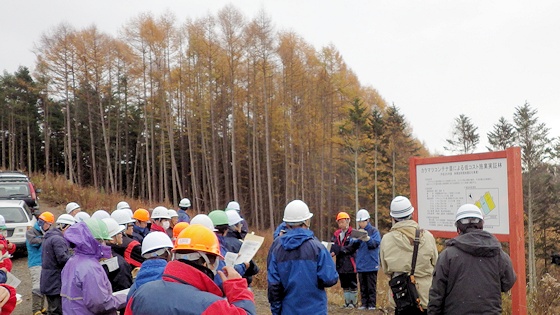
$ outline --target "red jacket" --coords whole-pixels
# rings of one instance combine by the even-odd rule
[[[125,315],[140,314],[144,315],[175,314],[214,314],[218,315],[227,314],[256,314],[253,293],[248,290],[246,279],[227,280],[223,284],[226,300],[222,296],[222,291],[207,274],[188,264],[180,261],[171,261],[166,266],[162,279],[144,284],[131,296],[127,305]]]
[[[16,305],[16,292],[15,288],[5,284],[0,284],[3,287],[9,290],[10,296],[8,300],[5,305],[1,307],[0,311],[0,315],[7,315],[11,314],[14,309]]]
[[[2,246],[1,253],[3,256],[7,251],[9,254],[13,254],[16,250],[16,245],[12,243],[9,242],[4,236],[0,234],[0,245]],[[12,269],[12,263],[11,259],[7,258],[1,261],[0,262],[0,268],[5,267],[10,273]],[[11,245],[11,248],[8,247]]]

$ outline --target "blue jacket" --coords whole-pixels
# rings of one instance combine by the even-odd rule
[[[141,228],[136,225],[134,225],[133,228],[133,234],[132,238],[140,243],[142,243],[144,238],[150,231],[151,230],[147,227],[145,228]]]
[[[161,280],[164,270],[167,265],[167,261],[163,259],[148,259],[143,262],[138,273],[135,281],[130,288],[128,295],[128,299],[132,296],[134,292],[144,284],[152,281]]]
[[[220,235],[217,235],[220,245],[220,253],[224,258],[228,252],[228,250],[224,244],[224,236]],[[242,276],[245,274],[246,268],[245,263],[240,263],[242,264],[237,264],[233,266],[236,271]],[[214,281],[222,290],[222,286],[223,282],[218,273],[214,277]],[[225,261],[220,259],[218,263],[218,270],[222,270],[226,265]]]
[[[42,252],[43,234],[39,225],[37,221],[33,228],[29,229],[26,233],[26,246],[28,254],[28,267],[41,266],[42,264]]]
[[[368,222],[367,227],[366,225],[365,229],[368,233],[370,240],[366,242],[359,240],[356,241],[360,244],[356,254],[356,266],[357,272],[367,272],[378,271],[379,267],[379,246],[381,239],[379,231]]]
[[[63,268],[71,256],[68,243],[59,229],[53,228],[48,231],[45,235],[42,247],[42,266],[40,284],[41,293],[48,295],[56,295],[60,294],[61,286],[61,273]]]
[[[312,231],[302,228],[287,229],[286,234],[275,239],[269,251],[267,262],[268,274],[268,297],[271,307],[272,314],[327,314],[327,297],[324,288],[334,286],[338,280],[338,275],[333,261],[328,251],[314,235]]]
[[[277,227],[274,232],[273,237],[275,239],[279,236],[282,230],[286,231],[287,230],[287,226],[285,222],[281,222]]]
[[[178,222],[185,222],[190,223],[190,217],[186,211],[182,209],[180,209],[177,211],[178,215]]]

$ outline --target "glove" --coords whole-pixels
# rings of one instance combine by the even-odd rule
[[[370,240],[370,238],[367,234],[359,238],[361,241],[366,242]]]
[[[370,240],[370,238],[366,231],[363,229],[359,229],[359,231],[366,232],[366,234],[360,237],[359,236],[359,240],[366,242]]]

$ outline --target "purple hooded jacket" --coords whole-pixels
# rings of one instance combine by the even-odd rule
[[[70,227],[64,234],[65,239],[74,246],[75,255],[69,259],[63,269],[61,278],[62,282],[61,294],[62,300],[62,307],[64,315],[109,314],[116,314],[118,309],[124,308],[126,301],[126,295],[112,295],[111,285],[105,272],[99,261],[102,256],[101,247],[99,243],[92,235],[85,223],[81,222]]]

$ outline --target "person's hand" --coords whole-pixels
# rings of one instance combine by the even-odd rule
[[[226,280],[238,279],[242,278],[240,274],[231,266],[226,266],[220,271],[218,271],[218,273],[223,282],[228,281]]]
[[[364,242],[366,242],[370,240],[370,238],[365,229],[360,229],[357,231],[365,232],[366,234],[362,236],[361,235],[358,239]]]
[[[335,256],[335,253],[333,252],[330,253],[332,258],[333,257]]]
[[[0,308],[4,306],[8,301],[10,297],[10,293],[8,289],[2,286],[0,286]]]

